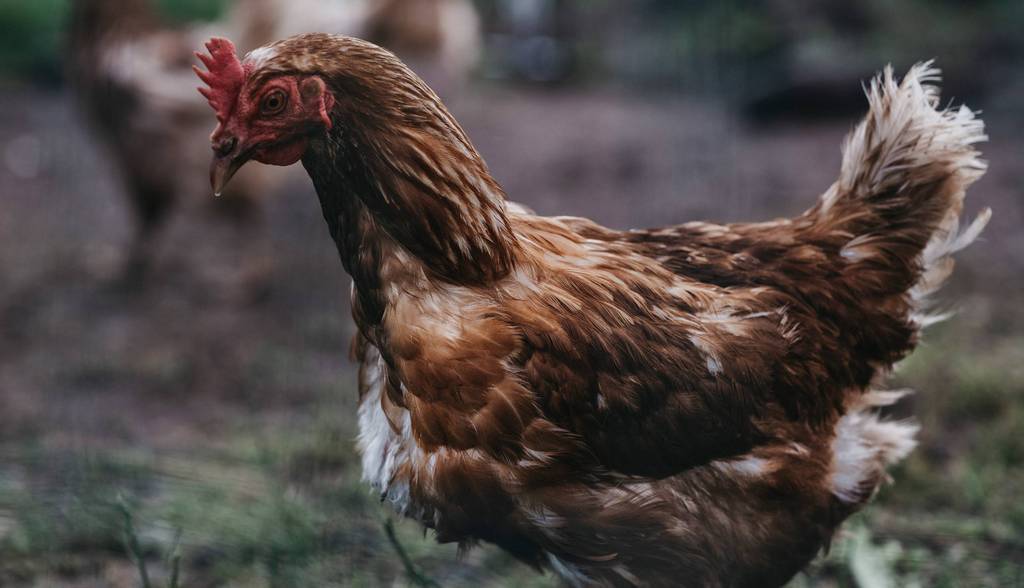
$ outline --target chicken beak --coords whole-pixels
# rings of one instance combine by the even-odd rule
[[[242,166],[245,162],[245,158],[228,156],[222,157],[214,154],[210,168],[210,181],[214,196],[219,197],[222,193],[227,184],[233,176]]]
[[[221,137],[219,131],[216,132],[212,141],[213,156],[210,167],[210,178],[211,186],[215,196],[219,197],[232,177],[251,157],[251,151],[244,148],[241,141],[235,136]]]

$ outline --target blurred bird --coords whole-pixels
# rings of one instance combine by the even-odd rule
[[[464,132],[432,91],[391,53],[358,39],[310,33],[258,48],[240,61],[229,40],[211,39],[199,73],[216,116],[212,181],[216,192],[249,160],[284,166],[301,160],[312,180],[344,268],[352,277],[352,311],[359,330],[352,349],[360,364],[359,439],[364,476],[398,511],[435,530],[439,541],[493,542],[532,565],[551,568],[573,585],[773,586],[785,583],[827,544],[840,523],[867,502],[886,477],[886,468],[914,448],[914,425],[882,420],[877,411],[900,395],[876,389],[889,369],[915,347],[920,329],[931,322],[926,300],[952,271],[951,254],[972,242],[991,216],[987,210],[962,231],[957,229],[966,189],[986,170],[972,144],[984,140],[983,125],[968,109],[939,109],[938,70],[922,63],[897,82],[889,68],[868,86],[869,113],[845,141],[839,177],[808,211],[794,218],[748,224],[691,223],[649,230],[617,231],[577,217],[542,217],[508,201]]]
[[[208,159],[202,152],[208,142],[207,108],[191,89],[192,49],[209,34],[237,34],[251,49],[282,36],[313,30],[353,34],[369,31],[428,66],[436,61],[449,76],[445,80],[465,77],[473,65],[479,28],[469,0],[344,0],[330,3],[319,0],[236,0],[222,22],[177,27],[164,22],[150,0],[74,0],[69,32],[69,75],[82,107],[107,147],[123,179],[136,221],[135,240],[129,251],[128,276],[142,275],[151,259],[156,236],[175,208],[207,191],[200,170],[208,168]],[[259,227],[262,214],[261,197],[278,188],[285,177],[278,171],[246,171],[230,189],[230,197],[215,203],[240,231],[251,233]],[[397,16],[410,7],[422,18],[408,23]]]
[[[69,76],[82,108],[105,145],[123,180],[136,221],[134,242],[129,250],[126,274],[134,279],[142,276],[148,267],[157,235],[171,214],[188,196],[206,194],[206,189],[198,178],[207,164],[201,152],[207,136],[203,102],[186,90],[194,40],[188,29],[165,25],[147,0],[75,0],[69,30]],[[249,175],[237,186],[233,186],[234,203],[226,201],[219,209],[227,212],[239,227],[250,223],[260,212],[255,198],[265,174]]]
[[[408,62],[432,87],[445,89],[467,77],[476,65],[481,53],[481,25],[473,1],[467,0],[235,0],[224,22],[205,28],[210,35],[220,33],[239,39],[239,49],[248,51],[276,39],[314,31],[355,35],[372,41],[394,52]]]

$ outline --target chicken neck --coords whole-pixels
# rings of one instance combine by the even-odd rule
[[[504,276],[511,270],[518,246],[507,219],[504,195],[471,145],[458,143],[458,137],[429,143],[438,153],[426,153],[426,147],[402,142],[407,133],[401,128],[384,136],[368,134],[349,119],[337,114],[334,126],[327,134],[313,140],[302,161],[314,184],[331,235],[345,269],[353,278],[355,312],[371,324],[378,324],[387,304],[383,292],[400,275],[419,274],[440,282],[466,286],[486,285]],[[409,170],[419,171],[423,175],[409,174]],[[406,271],[393,271],[401,265]]]

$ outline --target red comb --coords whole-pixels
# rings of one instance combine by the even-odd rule
[[[215,111],[218,122],[224,123],[232,113],[237,97],[244,80],[244,69],[236,54],[236,48],[230,40],[223,38],[212,38],[206,44],[209,55],[195,51],[196,56],[206,66],[207,72],[194,65],[193,69],[197,75],[208,87],[199,87],[199,91],[208,101]]]

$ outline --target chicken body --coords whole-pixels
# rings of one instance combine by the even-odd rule
[[[352,308],[359,331],[352,352],[360,364],[359,443],[365,477],[397,510],[435,530],[440,541],[492,541],[534,566],[552,568],[572,585],[766,586],[783,584],[825,546],[840,523],[869,499],[885,477],[885,467],[913,449],[913,425],[881,421],[874,410],[897,397],[872,388],[891,365],[911,351],[925,322],[923,300],[951,270],[950,254],[973,240],[988,219],[986,212],[961,233],[957,228],[965,188],[985,170],[971,144],[983,139],[982,125],[968,110],[936,111],[935,70],[918,65],[898,84],[888,70],[870,87],[870,113],[846,141],[840,178],[809,211],[793,219],[733,226],[698,223],[652,230],[615,231],[581,218],[539,216],[508,202],[466,136],[434,94],[393,56],[368,43],[342,37],[303,35],[260,49],[243,62],[248,69],[240,97],[283,79],[322,80],[331,124],[308,131],[302,162],[312,179],[343,264],[353,279]],[[225,114],[215,138],[242,125]]]

